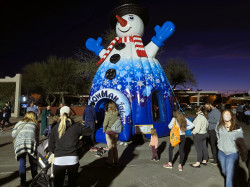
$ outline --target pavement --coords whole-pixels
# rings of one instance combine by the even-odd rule
[[[82,186],[87,187],[91,186],[106,187],[152,187],[184,187],[188,186],[197,187],[224,187],[224,180],[219,167],[209,164],[200,168],[193,168],[188,165],[196,161],[196,152],[193,143],[192,137],[187,137],[185,147],[186,161],[182,172],[179,172],[177,167],[179,159],[178,155],[177,148],[174,149],[175,161],[173,169],[167,169],[162,166],[168,161],[168,155],[169,137],[165,137],[159,138],[159,148],[160,162],[152,162],[150,159],[152,154],[149,145],[148,147],[149,141],[138,135],[133,141],[129,142],[127,146],[118,144],[119,159],[121,167],[107,168],[103,165],[107,159],[107,152],[101,157],[95,157],[96,152],[87,151],[79,161],[80,165],[79,169],[78,186]],[[15,160],[11,135],[11,127],[8,127],[4,132],[0,133],[0,187],[14,187],[19,185],[18,162]],[[240,187],[246,187],[247,185],[248,172],[245,163],[240,161],[240,167],[238,173],[238,183]],[[250,151],[250,127],[241,122],[239,123],[243,129],[246,143]],[[27,181],[31,182],[31,173],[28,167],[27,175]],[[12,118],[10,122],[14,123],[21,118]],[[75,116],[75,121],[81,120],[81,116]],[[99,144],[96,146],[106,147],[106,144]],[[211,157],[211,151],[209,146],[209,154]]]

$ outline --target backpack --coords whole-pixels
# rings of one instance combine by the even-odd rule
[[[174,125],[171,130],[170,133],[170,142],[172,146],[173,147],[177,146],[180,142],[180,137],[179,128],[177,124],[176,125],[176,121],[174,121]]]

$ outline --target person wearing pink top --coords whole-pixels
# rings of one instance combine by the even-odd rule
[[[158,145],[158,138],[157,133],[155,128],[151,128],[151,140],[149,146],[151,146],[152,150],[152,156],[151,161],[155,161],[158,162],[159,160],[157,151]]]

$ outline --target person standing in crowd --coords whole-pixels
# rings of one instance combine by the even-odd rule
[[[51,113],[51,110],[49,105],[44,109],[42,110],[41,119],[41,135],[43,135],[44,130],[44,128],[45,130],[48,125],[48,119]]]
[[[49,145],[48,149],[53,153],[55,158],[54,161],[54,187],[63,187],[66,170],[68,177],[68,186],[72,187],[76,187],[77,176],[78,172],[79,162],[78,164],[79,159],[77,153],[77,143],[81,135],[82,136],[90,136],[91,132],[90,128],[86,128],[80,123],[75,123],[69,118],[70,110],[69,106],[63,106],[60,111],[60,120],[57,125],[53,128],[49,138]]]
[[[191,164],[189,165],[196,168],[200,168],[200,164],[205,165],[207,165],[208,155],[208,151],[207,144],[206,140],[208,136],[207,132],[208,126],[207,114],[205,108],[202,106],[200,106],[197,110],[197,116],[193,122],[195,126],[195,127],[192,131],[194,143],[197,153],[197,162],[193,164]]]
[[[36,162],[37,156],[37,148],[39,140],[39,130],[38,123],[35,118],[35,114],[30,111],[25,114],[25,115],[23,119],[17,123],[13,129],[12,133],[12,137],[15,138],[14,145],[15,157],[19,162],[19,175],[21,180],[20,185],[22,187],[26,186],[26,154],[27,156],[28,154],[31,171],[32,177],[33,179],[37,174],[37,166]]]
[[[173,128],[175,124],[179,127],[180,141],[179,146],[179,150],[180,158],[178,168],[179,171],[183,171],[184,158],[185,154],[184,151],[185,139],[186,141],[185,134],[185,130],[192,129],[194,126],[194,124],[183,115],[183,113],[177,110],[178,111],[174,111],[174,116],[168,126],[170,130],[171,129]],[[163,167],[171,169],[173,168],[172,159],[173,161],[173,151],[174,147],[170,144],[169,145],[169,162],[163,165]]]
[[[60,103],[56,111],[56,114],[54,114],[60,117],[60,110],[63,106],[63,103]]]
[[[206,103],[205,106],[205,108],[208,113],[208,118],[209,126],[208,128],[209,140],[212,152],[213,157],[211,163],[211,164],[216,165],[217,165],[218,160],[217,155],[217,139],[215,130],[216,126],[219,122],[221,116],[221,112],[215,107],[211,104],[210,103]]]
[[[249,116],[250,116],[250,108],[246,108],[246,111],[245,109],[244,115]]]
[[[115,103],[114,102],[110,102],[108,106],[108,111],[106,115],[105,116],[103,124],[103,131],[105,134],[106,139],[108,148],[108,161],[104,164],[109,168],[111,168],[114,163],[115,167],[119,165],[118,156],[117,144],[118,136],[119,134],[112,131],[111,130],[112,125],[120,118],[120,116]]]
[[[237,183],[237,170],[239,163],[239,156],[238,152],[240,153],[242,160],[243,161],[247,161],[247,155],[248,151],[243,138],[243,132],[241,127],[237,125],[234,118],[233,117],[233,113],[229,110],[224,110],[222,113],[219,123],[216,127],[216,133],[218,140],[218,158],[222,171],[222,173],[226,179],[226,187],[230,187],[237,186],[236,181]]]
[[[151,138],[149,146],[151,146],[152,150],[152,158],[149,160],[154,161],[158,162],[159,160],[157,151],[158,145],[158,139],[157,132],[155,128],[151,128]]]
[[[0,130],[1,133],[4,129],[6,121],[10,127],[11,126],[11,122],[10,124],[9,120],[11,116],[11,110],[10,103],[9,102],[5,102],[5,106],[3,110],[3,117],[2,128]]]
[[[33,102],[31,102],[29,107],[27,107],[27,112],[31,112],[30,111],[35,113],[36,119],[38,119],[39,112],[39,108],[38,110],[37,106],[35,106]]]
[[[91,102],[90,105],[88,105],[86,106],[84,111],[83,114],[83,123],[92,130],[91,138],[92,142],[92,146],[96,145],[95,144],[95,125],[97,122],[96,114],[94,106],[95,106],[95,103],[93,102]]]

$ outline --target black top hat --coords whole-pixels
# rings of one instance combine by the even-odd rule
[[[145,26],[147,24],[148,20],[148,13],[146,9],[139,4],[137,0],[120,0],[119,3],[119,5],[111,12],[110,17],[110,23],[113,28],[115,28],[117,22],[116,15],[118,15],[121,17],[127,14],[134,14],[139,16],[142,20]]]

